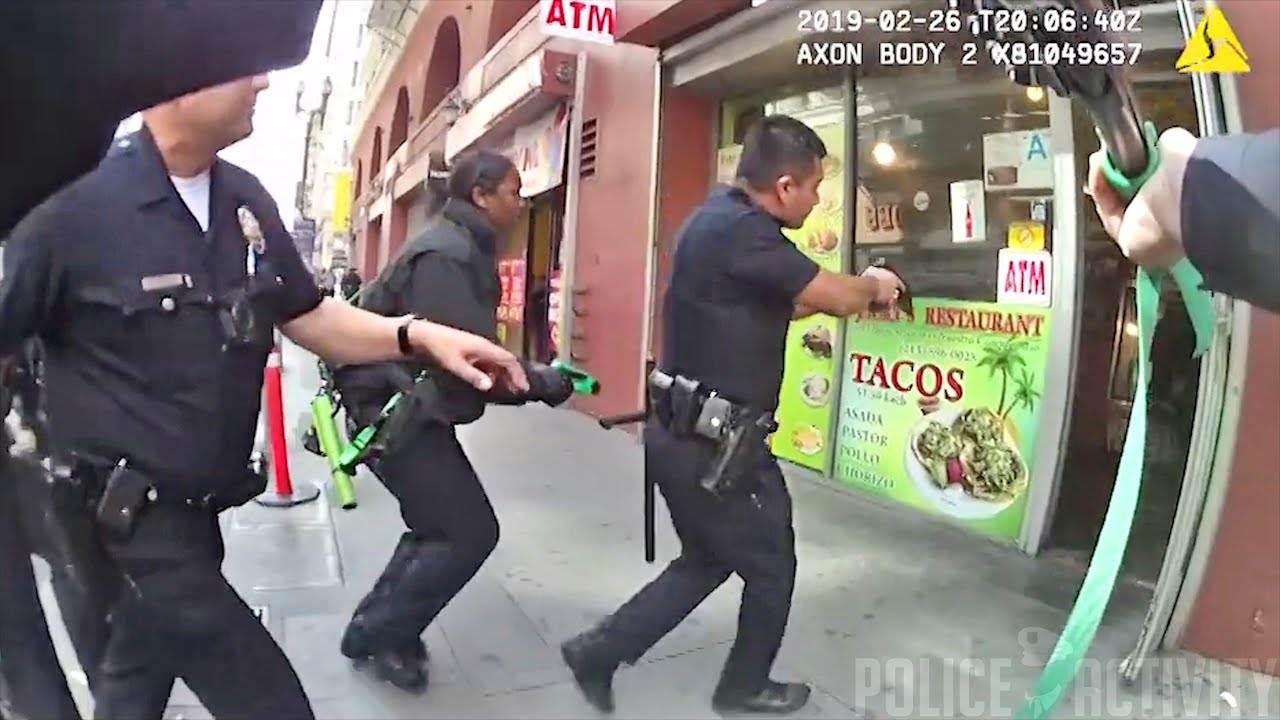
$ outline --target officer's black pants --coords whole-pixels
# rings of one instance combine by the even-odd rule
[[[721,678],[721,687],[754,693],[765,682],[782,641],[789,614],[796,569],[791,499],[777,462],[762,443],[754,482],[717,498],[698,485],[699,474],[710,461],[710,450],[700,444],[676,439],[652,422],[645,429],[646,472],[653,473],[667,503],[683,552],[654,580],[598,627],[605,663],[635,662],[735,572],[744,582],[736,639]]]
[[[371,592],[356,611],[372,650],[401,650],[416,642],[426,628],[478,571],[498,543],[499,529],[497,519],[487,496],[451,425],[428,425],[413,430],[414,437],[405,438],[394,454],[385,456],[379,461],[378,476],[399,502],[403,519],[410,532],[412,548],[406,551],[404,541]]]
[[[46,618],[39,598],[31,560],[32,549],[18,514],[24,509],[18,500],[14,465],[5,454],[0,459],[0,716],[12,711],[16,716],[57,720],[78,720],[79,716],[47,628]],[[5,445],[0,437],[0,449]]]
[[[223,544],[216,514],[170,505],[151,505],[141,513],[135,532],[127,542],[108,544],[108,551],[126,577],[125,587],[111,618],[111,633],[95,691],[95,716],[104,720],[161,719],[175,676],[182,679],[211,714],[218,719],[274,717],[309,720],[314,714],[293,668],[272,637],[222,575]]]

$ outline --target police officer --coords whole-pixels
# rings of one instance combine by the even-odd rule
[[[221,574],[223,548],[217,513],[251,499],[263,486],[247,467],[259,410],[262,373],[276,324],[296,343],[329,359],[349,363],[376,362],[421,352],[480,388],[526,389],[523,372],[510,354],[481,338],[413,318],[384,318],[320,296],[265,190],[250,173],[219,159],[217,152],[251,133],[255,95],[267,86],[266,76],[253,76],[201,90],[143,111],[144,129],[121,143],[97,168],[50,198],[15,227],[5,252],[5,282],[0,285],[0,355],[32,335],[44,341],[48,420],[53,447],[61,453],[66,482],[83,490],[86,510],[96,521],[99,546],[123,582],[111,615],[111,634],[94,693],[99,718],[161,718],[174,676],[181,677],[214,717],[313,717],[296,674],[274,640]]]
[[[780,232],[801,226],[817,202],[826,148],[812,129],[790,117],[770,115],[748,130],[733,186],[716,188],[679,230],[671,279],[665,299],[663,356],[657,368],[669,376],[687,378],[731,401],[749,421],[771,421],[782,379],[785,339],[791,319],[819,312],[840,316],[854,315],[897,298],[902,281],[886,269],[870,268],[859,277],[823,271]],[[645,430],[646,472],[654,473],[682,545],[682,553],[651,583],[603,622],[563,644],[562,653],[586,698],[604,713],[613,710],[612,676],[620,664],[637,660],[735,572],[744,582],[737,637],[712,699],[718,712],[790,713],[806,704],[810,689],[804,684],[775,682],[768,677],[788,620],[796,566],[791,500],[781,472],[761,434],[746,455],[744,475],[714,495],[700,483],[717,449],[668,427],[672,415],[659,400]]]
[[[479,569],[498,543],[499,524],[487,496],[456,435],[454,426],[479,420],[487,403],[522,404],[536,399],[554,406],[565,402],[573,391],[571,382],[546,365],[525,364],[530,390],[522,393],[484,393],[435,372],[412,391],[419,403],[403,410],[415,414],[371,467],[399,502],[407,529],[373,589],[361,600],[341,641],[341,653],[354,660],[370,663],[379,676],[405,691],[423,691],[428,684],[427,654],[420,635]],[[496,334],[496,314],[500,293],[496,269],[497,243],[515,228],[524,205],[519,174],[511,161],[500,154],[482,151],[462,157],[448,173],[432,173],[430,206],[443,205],[421,234],[407,243],[403,252],[366,289],[359,303],[364,308],[390,315],[412,313],[492,339]],[[394,377],[410,378],[431,368],[411,361],[404,367],[339,369],[336,375],[348,413],[365,423],[382,408],[397,389]]]

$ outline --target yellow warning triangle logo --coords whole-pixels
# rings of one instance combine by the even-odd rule
[[[1247,55],[1221,9],[1215,6],[1209,9],[1208,13],[1196,29],[1176,61],[1176,69],[1182,73],[1246,73],[1250,71]]]

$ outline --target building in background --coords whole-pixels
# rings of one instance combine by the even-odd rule
[[[315,220],[300,215],[294,219],[293,226],[291,233],[296,249],[306,265],[313,272],[317,269],[316,260],[318,256],[317,249],[317,224]]]
[[[388,45],[381,35],[369,32],[367,25],[374,2],[370,0],[329,0],[320,18],[328,27],[311,79],[312,85],[304,88],[298,104],[304,116],[307,150],[304,162],[304,180],[300,182],[298,206],[301,216],[313,220],[316,234],[314,261],[316,269],[348,267],[351,248],[350,188],[353,169],[350,162],[351,148],[368,81],[368,70],[377,68],[379,55]]]

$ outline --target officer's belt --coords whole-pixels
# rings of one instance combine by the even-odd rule
[[[54,476],[70,477],[80,484],[85,494],[85,501],[91,504],[97,503],[116,464],[88,454],[75,452],[61,455],[51,461]],[[217,509],[234,506],[227,503],[232,501],[232,493],[217,492],[198,494],[188,493],[152,480],[161,475],[130,461],[130,467],[147,479],[152,479],[148,495],[148,503],[190,508],[200,510]],[[241,498],[234,498],[237,503]]]
[[[720,439],[733,425],[754,424],[764,421],[772,423],[773,411],[738,402],[697,380],[678,374],[669,374],[656,368],[650,373],[648,384],[654,416],[662,426],[677,435],[698,435],[714,440]]]

